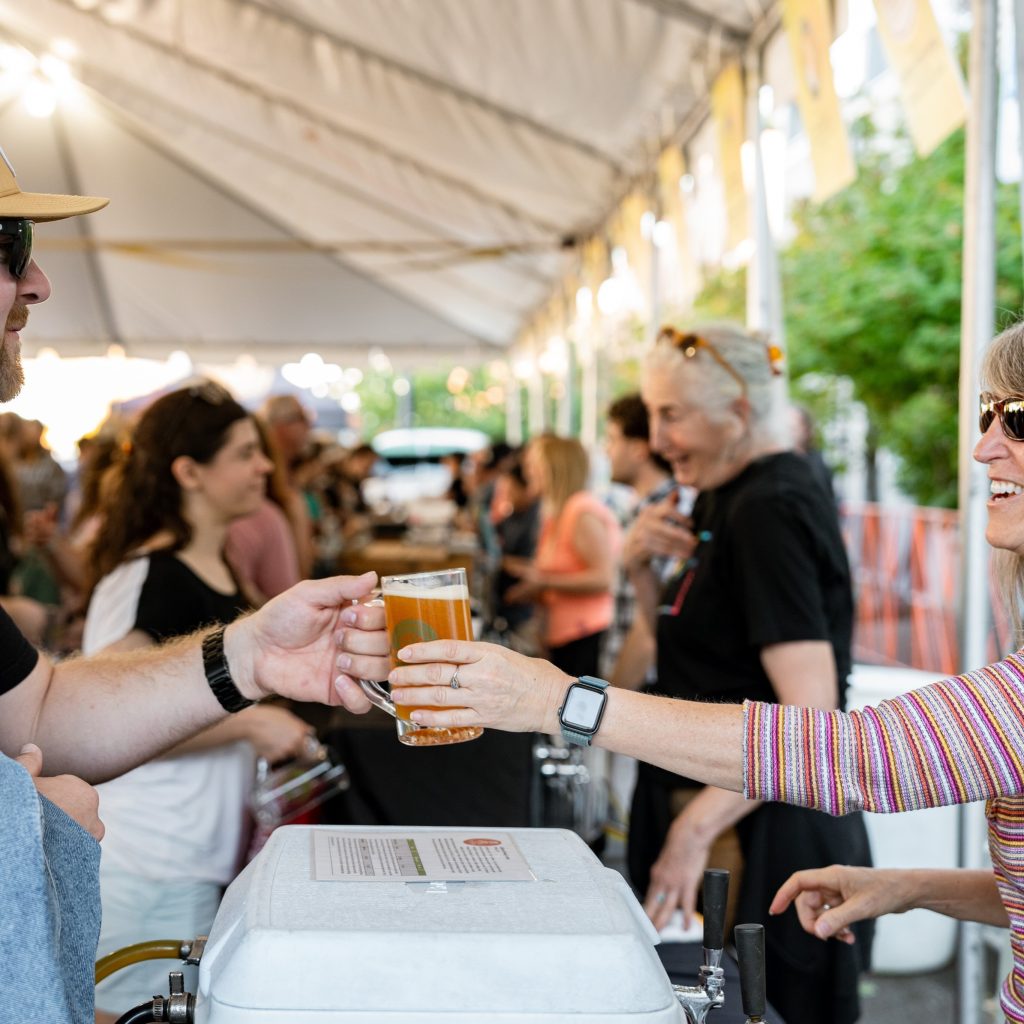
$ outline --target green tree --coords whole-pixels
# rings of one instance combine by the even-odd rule
[[[849,377],[866,408],[878,443],[901,458],[900,485],[920,503],[953,507],[957,500],[957,421],[962,257],[964,133],[951,135],[929,158],[899,161],[900,145],[879,146],[869,121],[859,123],[856,134],[860,150],[858,181],[822,206],[804,205],[796,214],[797,236],[781,258],[791,373],[796,377],[811,371]],[[1016,187],[1003,186],[997,193],[997,308],[1001,322],[1020,311],[1022,296],[1020,219]]]
[[[487,369],[479,367],[469,372],[468,378],[457,395],[448,390],[449,375],[454,367],[453,363],[434,369],[422,369],[406,376],[411,386],[409,399],[413,426],[447,426],[476,428],[496,439],[505,436],[505,415],[503,386],[490,379]],[[393,386],[400,375],[369,371],[357,389],[361,400],[362,430],[364,437],[371,437],[381,431],[400,425],[401,404]]]

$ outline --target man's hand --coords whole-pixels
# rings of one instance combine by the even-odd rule
[[[259,611],[226,627],[224,648],[236,683],[244,695],[256,699],[275,693],[301,701],[346,706],[350,711],[363,712],[371,707],[354,682],[355,678],[385,679],[389,668],[387,638],[383,630],[383,610],[356,604],[370,596],[378,578],[371,571],[361,576],[303,581],[264,605]],[[337,662],[339,649],[348,650],[349,664],[340,672]],[[349,645],[348,634],[358,634]]]
[[[53,777],[42,777],[43,756],[39,747],[34,744],[26,744],[15,760],[27,770],[35,785],[38,793],[59,807],[98,841],[102,839],[105,830],[98,813],[99,795],[93,787],[76,776],[64,775]]]

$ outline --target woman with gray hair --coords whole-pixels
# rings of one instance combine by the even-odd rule
[[[639,520],[627,542],[626,564],[657,643],[657,691],[677,698],[734,703],[755,700],[831,709],[842,706],[849,672],[853,607],[849,570],[835,511],[800,456],[789,449],[788,402],[773,351],[763,340],[732,326],[707,326],[691,333],[663,327],[645,365],[641,392],[650,417],[651,447],[669,461],[676,481],[698,492],[689,518],[668,507],[655,507]],[[655,925],[663,926],[677,907],[690,916],[705,866],[728,867],[734,874],[735,911],[741,919],[766,923],[771,999],[789,1024],[855,1021],[859,1015],[856,990],[861,962],[853,950],[813,943],[791,917],[767,918],[769,897],[794,870],[839,860],[862,865],[871,863],[866,834],[861,818],[830,819],[806,810],[754,802],[642,762],[629,816],[629,869]],[[668,553],[678,556],[677,572],[664,587],[650,567],[651,557]]]

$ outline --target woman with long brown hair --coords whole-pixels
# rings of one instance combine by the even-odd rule
[[[209,626],[229,622],[252,606],[223,552],[229,523],[260,506],[271,462],[263,455],[253,418],[220,386],[207,382],[164,395],[143,412],[110,482],[89,562],[94,583],[85,624],[83,652],[138,649]],[[282,707],[256,705],[211,728],[166,755],[100,787],[106,827],[101,874],[103,913],[100,954],[161,934],[186,936],[206,932],[213,919],[223,886],[233,878],[243,837],[244,807],[252,781],[253,750],[275,762],[301,751],[310,727]],[[166,969],[140,965],[104,982],[97,991],[97,1006],[109,1012],[140,1003],[166,984]]]

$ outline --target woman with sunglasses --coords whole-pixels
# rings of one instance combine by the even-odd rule
[[[608,691],[592,735],[595,745],[641,758],[657,766],[756,800],[777,801],[843,815],[860,809],[885,813],[985,800],[993,871],[951,870],[887,871],[843,866],[799,871],[780,889],[769,910],[779,915],[795,898],[803,928],[817,936],[852,942],[851,923],[920,906],[961,919],[1009,927],[1014,965],[1002,987],[1000,1003],[1007,1022],[1024,1023],[1024,663],[1020,651],[999,662],[851,713],[747,700],[742,707],[675,701],[620,690]],[[580,684],[543,663],[488,645],[434,641],[397,652],[407,666],[390,673],[394,700],[425,706],[411,715],[417,722],[442,727],[477,725],[521,731],[553,731],[565,716],[562,707]],[[1019,638],[1024,604],[1024,326],[1022,322],[1001,333],[989,346],[982,369],[981,436],[973,456],[987,466],[991,492],[986,536],[995,551],[1003,592]],[[370,677],[383,666],[387,639],[380,631],[347,638],[345,658]],[[347,682],[341,693],[354,711],[366,704]],[[456,695],[446,683],[457,667],[461,686]],[[364,620],[366,628],[380,625],[380,614]],[[783,830],[773,838],[780,847],[789,842]],[[431,712],[427,707],[447,705],[458,709]]]
[[[229,523],[261,506],[272,464],[264,455],[253,418],[222,387],[206,383],[167,394],[148,407],[139,420],[105,491],[98,532],[90,553],[94,585],[86,617],[82,651],[131,650],[151,646],[209,625],[230,622],[253,605],[223,554]],[[101,867],[102,928],[99,955],[148,939],[205,934],[213,920],[223,887],[233,878],[244,838],[245,807],[253,779],[253,751],[273,762],[298,754],[309,739],[309,726],[282,707],[258,705],[243,711],[124,776],[99,786],[106,830]],[[116,1015],[166,989],[167,968],[158,963],[139,965],[116,974],[97,988],[97,1006]]]

